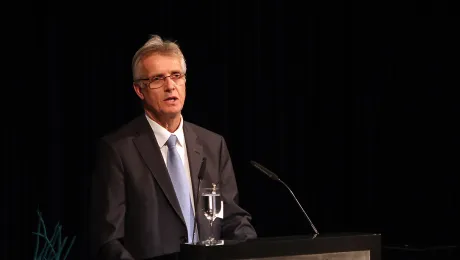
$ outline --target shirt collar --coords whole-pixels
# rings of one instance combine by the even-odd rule
[[[185,143],[185,140],[183,128],[183,118],[181,114],[181,119],[180,124],[178,128],[174,133],[170,133],[169,131],[159,124],[145,115],[153,131],[156,138],[158,144],[160,148],[164,146],[171,135],[173,134],[177,136],[177,142],[180,146],[184,147]]]

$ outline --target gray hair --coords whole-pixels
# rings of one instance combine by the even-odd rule
[[[137,80],[139,76],[139,63],[144,59],[153,54],[158,54],[172,56],[176,56],[181,58],[181,63],[184,74],[186,71],[186,64],[184,56],[178,44],[174,42],[167,40],[163,40],[160,36],[156,35],[151,35],[149,40],[139,49],[137,51],[133,57],[132,62],[132,66],[133,80]]]

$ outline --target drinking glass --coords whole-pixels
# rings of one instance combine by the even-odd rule
[[[215,239],[213,235],[212,228],[213,222],[218,216],[222,210],[221,195],[218,187],[214,183],[212,188],[203,188],[201,194],[203,201],[203,212],[206,218],[208,219],[210,228],[210,237],[205,240],[200,242],[200,244],[208,246],[218,245],[222,244],[223,241]]]

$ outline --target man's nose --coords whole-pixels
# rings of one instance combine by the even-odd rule
[[[170,77],[166,77],[164,80],[164,86],[166,90],[173,90],[175,87],[175,83]]]

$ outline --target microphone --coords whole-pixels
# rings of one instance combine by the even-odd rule
[[[283,184],[290,192],[301,209],[309,222],[316,235],[318,235],[319,234],[317,230],[305,211],[299,202],[294,194],[288,186],[274,173],[258,163],[254,161],[250,161],[251,165],[252,165],[259,170],[264,173],[269,177],[274,180],[279,182]]]
[[[194,227],[192,239],[191,243],[194,244],[194,240],[197,226],[198,222],[197,213],[196,215],[199,199],[202,196],[199,196],[199,195],[201,184],[201,182],[204,176],[204,174],[206,170],[206,158],[205,156],[202,160],[201,167],[198,176],[198,185],[194,203],[195,214],[194,221]]]

